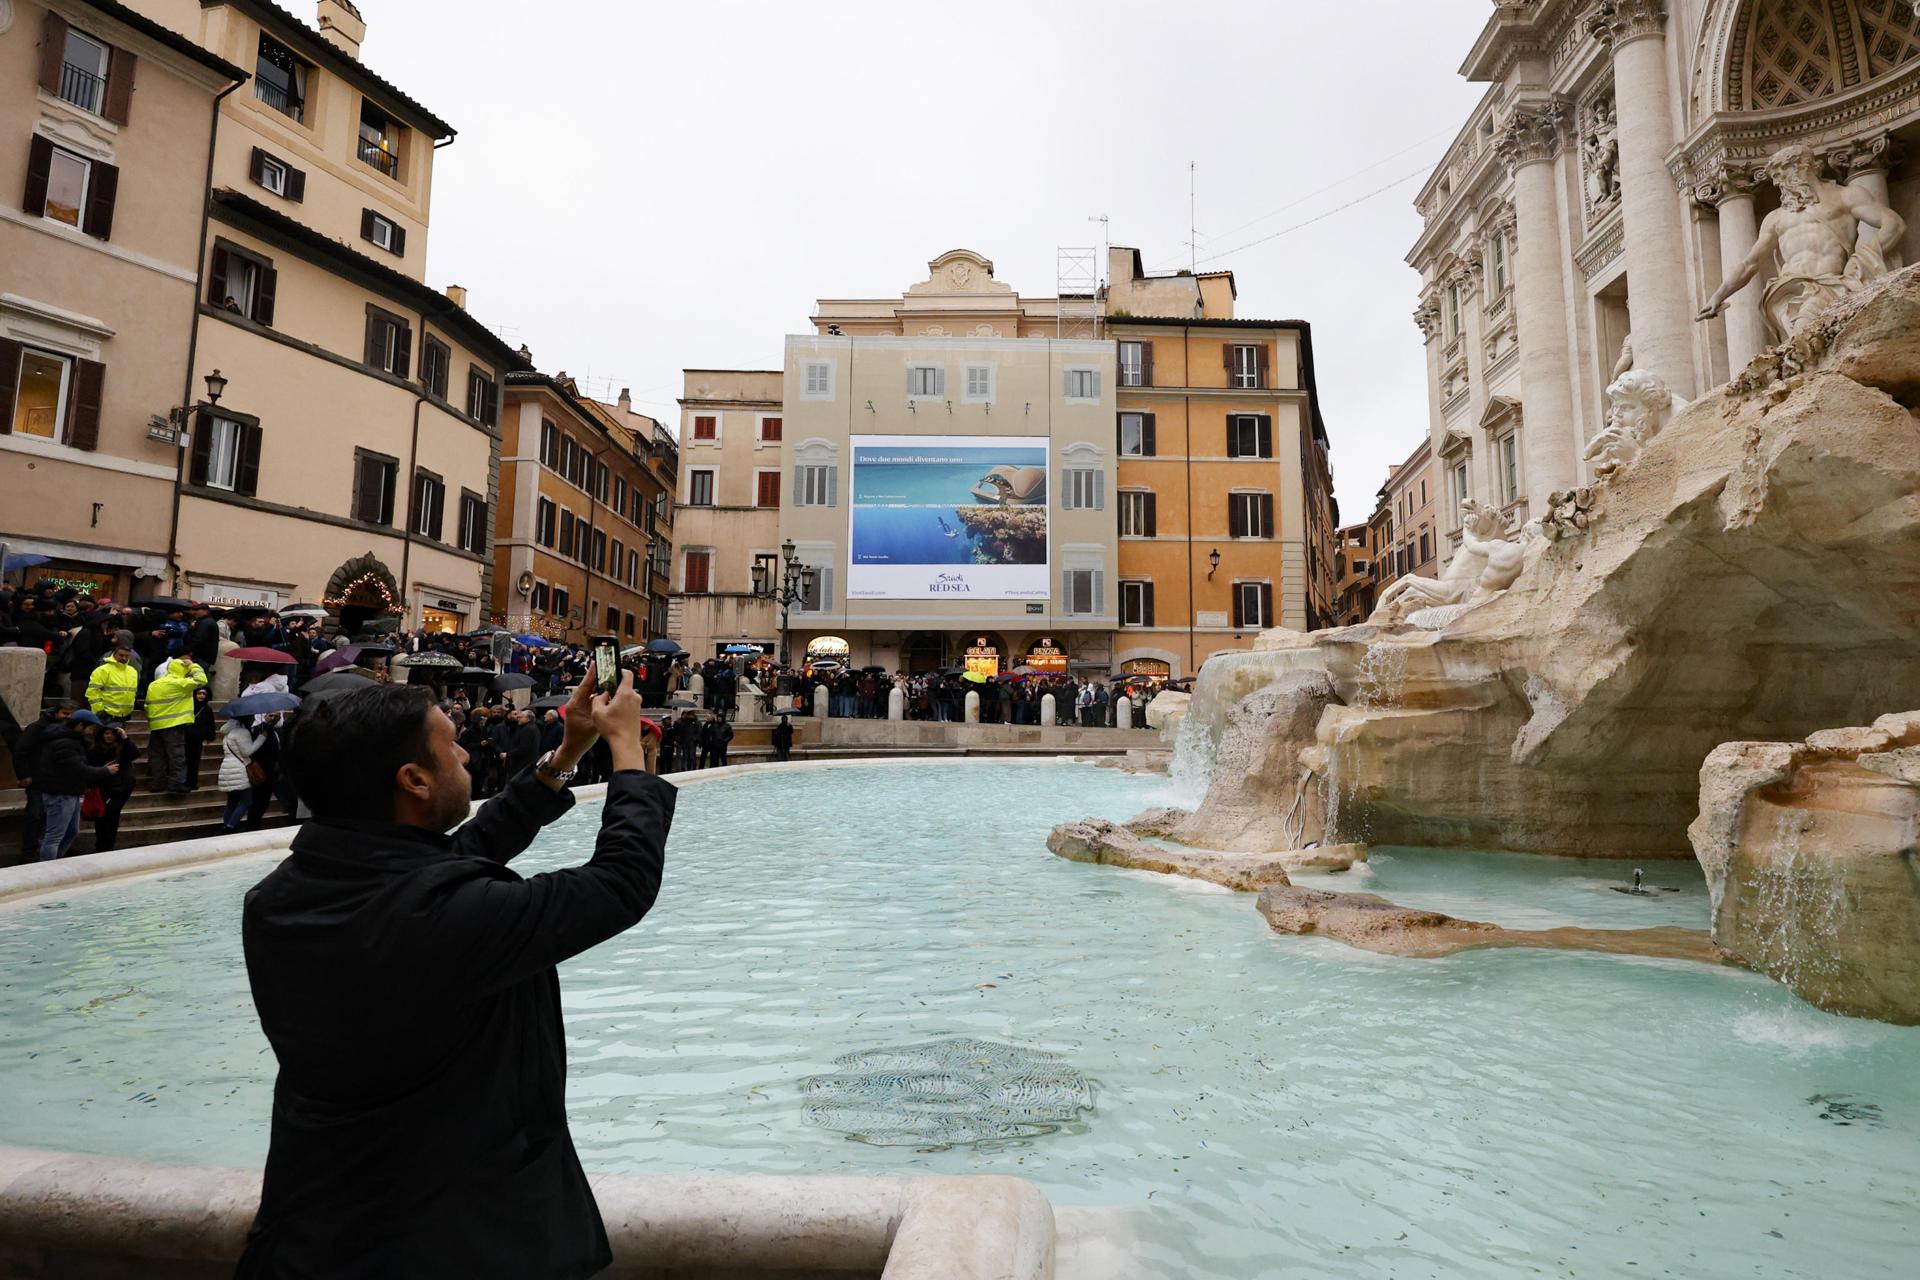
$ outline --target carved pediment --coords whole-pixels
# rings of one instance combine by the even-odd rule
[[[1438,450],[1440,456],[1447,457],[1457,454],[1470,452],[1472,444],[1471,435],[1457,427],[1451,427],[1445,432]]]
[[[908,288],[908,295],[951,295],[960,294],[1013,296],[1013,287],[993,279],[993,263],[981,255],[967,249],[952,249],[929,262],[929,278]]]
[[[1523,418],[1523,409],[1521,401],[1513,397],[1502,395],[1495,395],[1490,398],[1478,424],[1483,430],[1491,431],[1511,421],[1517,425]]]

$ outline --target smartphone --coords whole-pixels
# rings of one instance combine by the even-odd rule
[[[597,690],[602,693],[613,693],[618,686],[619,674],[619,654],[617,638],[612,635],[593,636],[590,642],[595,666]]]

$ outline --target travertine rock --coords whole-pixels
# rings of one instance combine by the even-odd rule
[[[1325,838],[1324,763],[1311,754],[1319,721],[1335,697],[1334,685],[1324,671],[1280,672],[1269,682],[1228,708],[1208,792],[1197,811],[1165,827],[1163,835],[1192,847],[1238,852],[1271,852],[1295,850]]]
[[[1172,850],[1152,843],[1119,824],[1095,817],[1056,826],[1048,837],[1048,849],[1067,860],[1186,876],[1240,891],[1254,891],[1269,885],[1287,885],[1289,868],[1308,867],[1319,870],[1345,870],[1368,855],[1364,846],[1346,845],[1278,853],[1230,853],[1206,850]]]
[[[1700,770],[1700,812],[1689,833],[1709,883],[1715,942],[1745,963],[1780,980],[1809,1002],[1833,1011],[1906,1024],[1920,1023],[1920,712],[1879,718],[1871,727],[1823,730],[1798,743],[1734,742],[1714,750]]]
[[[1168,690],[1157,693],[1145,707],[1144,716],[1147,727],[1161,732],[1166,741],[1172,741],[1172,734],[1187,711],[1191,700],[1189,693]]]
[[[1222,759],[1208,806],[1260,832],[1294,806],[1299,771],[1323,766],[1327,839],[1632,858],[1688,856],[1703,759],[1723,741],[1765,737],[1797,742],[1825,726],[1865,723],[1886,706],[1920,706],[1920,351],[1920,270],[1907,269],[1826,314],[1779,357],[1678,412],[1606,485],[1606,518],[1552,544],[1536,539],[1512,588],[1431,631],[1372,623],[1314,633],[1269,632],[1247,653],[1215,655],[1201,672],[1185,731],[1216,743]],[[1291,727],[1277,724],[1263,768],[1241,769],[1246,699],[1270,685],[1299,690],[1304,673],[1324,673],[1335,688],[1311,744],[1286,767]]]

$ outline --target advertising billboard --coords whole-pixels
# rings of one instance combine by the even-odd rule
[[[850,440],[852,459],[847,599],[900,600],[945,599],[1002,600],[1047,599],[1050,595],[1048,524],[1049,457],[1046,437],[853,435]]]

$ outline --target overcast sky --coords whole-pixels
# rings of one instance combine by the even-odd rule
[[[1455,74],[1489,10],[1488,0],[1394,0],[1361,8],[1299,0],[882,0],[872,3],[565,0],[358,0],[370,27],[363,59],[461,131],[436,162],[428,281],[467,285],[472,310],[549,372],[588,376],[595,396],[631,387],[640,408],[675,425],[683,367],[779,368],[784,334],[805,332],[815,298],[897,295],[949,247],[979,250],[1021,294],[1052,295],[1058,245],[1099,245],[1106,213],[1113,242],[1141,248],[1150,270],[1188,264],[1188,161],[1197,162],[1199,265],[1236,271],[1239,316],[1310,320],[1343,521],[1365,518],[1389,463],[1405,457],[1427,427],[1423,354],[1412,312],[1418,280],[1403,260],[1420,228],[1411,204],[1418,177],[1297,231],[1253,243],[1432,166],[1482,91]]]

